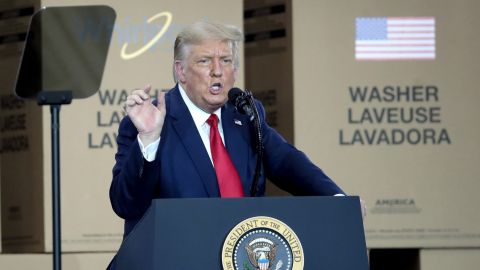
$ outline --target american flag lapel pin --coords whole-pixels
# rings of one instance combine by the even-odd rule
[[[234,123],[237,125],[242,126],[242,122],[240,120],[234,119]]]

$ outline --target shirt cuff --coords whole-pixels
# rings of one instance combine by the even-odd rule
[[[339,193],[339,194],[332,195],[335,196],[347,196],[344,194]]]
[[[139,145],[140,149],[143,155],[144,159],[150,162],[154,161],[156,156],[156,152],[157,152],[160,140],[160,138],[145,147],[140,139],[138,135],[137,134],[137,138]]]

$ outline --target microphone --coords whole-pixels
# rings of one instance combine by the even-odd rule
[[[254,113],[254,112],[249,102],[249,98],[247,94],[243,91],[236,87],[231,89],[228,93],[228,102],[234,105],[238,112],[242,113],[240,114],[245,114],[249,116],[253,117]]]
[[[252,197],[257,196],[258,190],[258,185],[263,169],[263,155],[264,149],[262,132],[262,128],[259,115],[252,92],[248,90],[243,91],[238,88],[232,88],[228,93],[228,102],[234,105],[236,109],[239,113],[248,115],[249,116],[254,128],[256,152],[257,154],[255,172],[253,178],[252,184],[250,188],[250,193]]]

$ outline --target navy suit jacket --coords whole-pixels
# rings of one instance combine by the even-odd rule
[[[118,146],[110,191],[111,204],[115,212],[125,220],[125,236],[129,233],[148,208],[154,198],[220,197],[215,171],[190,113],[181,96],[179,89],[175,87],[166,94],[166,115],[155,161],[149,162],[144,159],[137,141],[137,131],[130,119],[126,116],[120,124],[117,140]],[[332,195],[344,192],[301,152],[287,142],[265,122],[265,113],[262,105],[257,102],[262,124],[264,151],[264,169],[259,180],[259,195],[263,196],[265,192],[265,178],[269,178],[278,186],[294,195]],[[227,103],[223,106],[221,115],[226,148],[240,176],[245,194],[249,194],[256,165],[256,157],[254,146],[253,128],[247,117],[237,112],[233,106]]]

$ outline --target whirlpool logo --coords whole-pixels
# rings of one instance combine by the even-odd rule
[[[128,52],[127,48],[130,44],[128,42],[124,43],[121,49],[120,54],[121,58],[125,60],[129,60],[137,57],[143,54],[154,46],[165,34],[171,25],[172,21],[172,13],[165,11],[154,15],[146,20],[146,27],[151,26],[155,21],[159,21],[163,18],[164,20],[163,25],[159,29],[155,28],[158,32],[143,46],[139,49]]]

